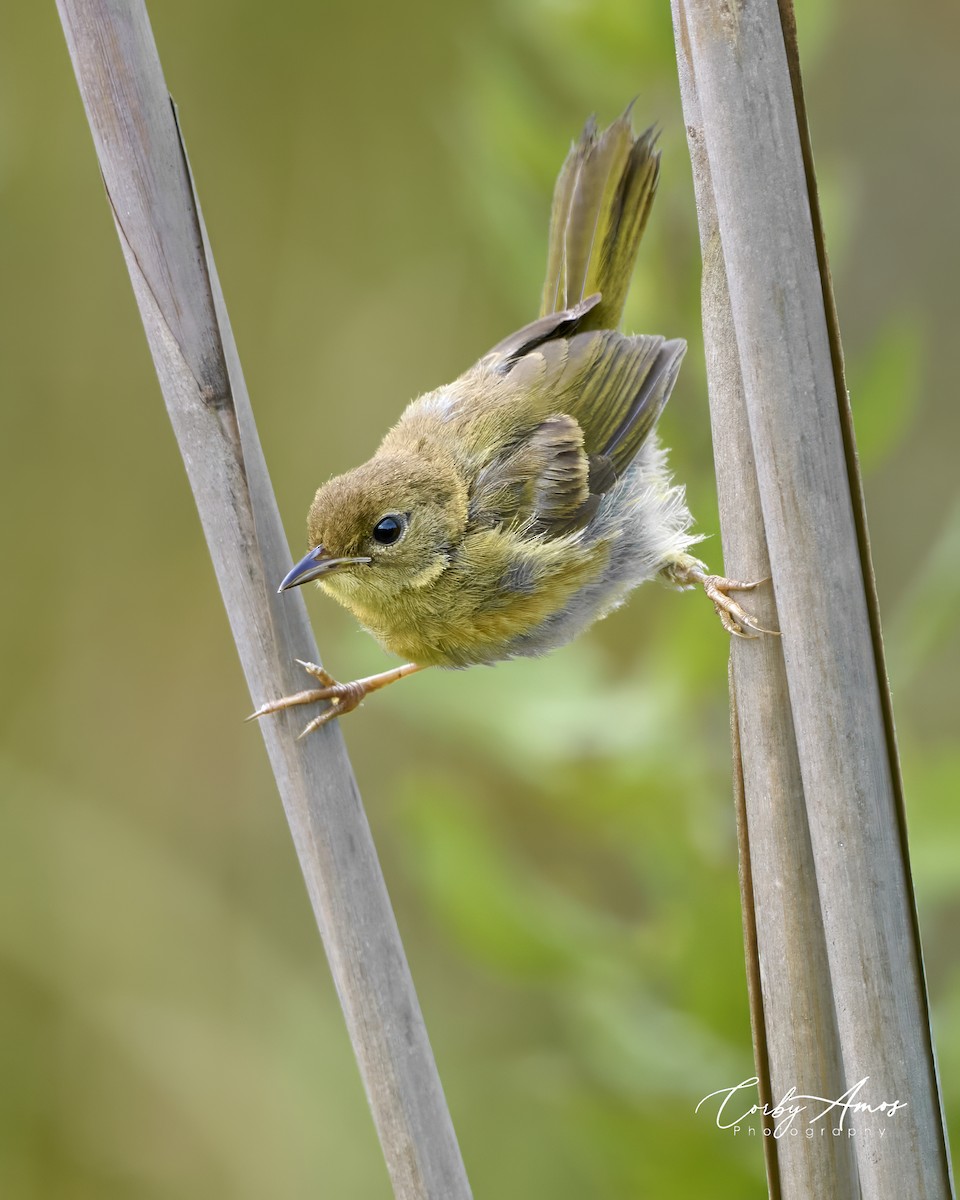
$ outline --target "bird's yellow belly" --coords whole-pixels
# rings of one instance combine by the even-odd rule
[[[520,652],[515,647],[576,601],[578,592],[595,580],[607,562],[607,547],[594,545],[587,553],[563,556],[561,568],[538,570],[520,562],[500,571],[495,587],[485,571],[471,572],[463,563],[423,587],[404,589],[389,597],[368,594],[361,577],[351,587],[326,587],[389,652],[419,664],[453,667],[496,662]]]

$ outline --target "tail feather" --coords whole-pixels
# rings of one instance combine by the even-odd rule
[[[641,237],[656,190],[659,173],[659,153],[655,151],[656,133],[654,127],[634,137],[628,111],[601,133],[592,117],[567,157],[556,184],[551,215],[547,269],[541,305],[541,316],[572,306],[597,291],[603,298],[587,315],[580,327],[584,329],[618,328]]]

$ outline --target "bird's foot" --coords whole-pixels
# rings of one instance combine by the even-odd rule
[[[700,586],[712,602],[724,628],[733,636],[751,638],[764,634],[778,635],[777,631],[766,629],[758,624],[757,620],[728,594],[732,591],[747,591],[755,589],[767,580],[763,579],[751,582],[729,579],[725,577],[709,574],[704,564],[690,556],[684,555],[666,567],[664,573],[670,582],[682,588]]]
[[[286,709],[302,705],[328,701],[328,706],[315,718],[309,722],[299,736],[303,737],[333,719],[351,711],[360,704],[367,692],[362,680],[341,684],[319,665],[297,659],[298,664],[321,684],[320,688],[309,689],[265,703],[246,719],[253,720]]]
[[[372,676],[344,683],[339,682],[319,665],[298,659],[295,661],[322,685],[319,689],[309,689],[265,703],[246,719],[253,720],[292,707],[326,701],[328,706],[305,726],[298,738],[303,738],[331,720],[355,710],[368,694],[421,669],[418,664],[409,664]]]

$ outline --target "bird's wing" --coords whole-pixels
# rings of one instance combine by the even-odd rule
[[[565,351],[549,348],[545,386],[564,393],[563,410],[575,418],[583,431],[585,449],[590,458],[606,460],[617,478],[622,474],[652,431],[672,391],[686,347],[682,340],[666,341],[658,336],[625,336],[612,331],[578,333],[567,341]],[[557,357],[552,370],[549,358]]]
[[[522,357],[546,342],[573,334],[587,314],[602,301],[598,293],[587,297],[569,308],[541,317],[509,335],[494,346],[479,360],[478,367],[507,371]]]
[[[586,522],[600,500],[590,493],[590,466],[583,444],[583,432],[574,417],[555,413],[542,421],[519,440],[514,442],[478,472],[470,496],[470,523],[475,528],[503,525],[520,526],[532,534],[555,536],[576,529]]]
[[[672,389],[685,349],[685,342],[645,336],[627,337],[611,331],[599,331],[551,338],[495,369],[507,376],[510,385],[501,402],[518,412],[549,414],[532,420],[477,473],[471,497],[471,517],[474,525],[524,524],[533,532],[555,537],[586,525],[606,493],[626,469],[652,431]]]

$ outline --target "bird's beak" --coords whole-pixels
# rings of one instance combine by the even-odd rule
[[[309,551],[307,555],[291,569],[282,581],[278,589],[278,593],[319,578],[328,572],[345,565],[358,563],[367,564],[371,562],[370,557],[333,557],[321,545]]]

